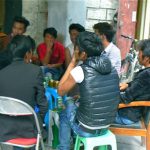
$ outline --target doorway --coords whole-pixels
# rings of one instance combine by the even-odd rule
[[[4,4],[5,3],[4,0],[0,0],[0,32],[2,32],[4,28],[4,14],[5,10],[3,9],[5,9]]]

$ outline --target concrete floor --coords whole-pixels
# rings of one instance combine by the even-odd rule
[[[117,139],[117,145],[118,149],[116,150],[146,150],[146,148],[142,146],[141,145],[141,138],[139,137],[131,137],[125,136],[127,137],[123,136],[118,136],[116,137]],[[12,147],[10,146],[1,146],[0,150],[12,150]],[[53,150],[50,148],[46,148],[46,150]]]
[[[131,137],[127,136],[118,136],[116,137],[117,139],[117,145],[118,149],[116,150],[146,150],[145,146],[141,146],[141,137],[133,137],[129,136]]]

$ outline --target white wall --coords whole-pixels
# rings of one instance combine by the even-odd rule
[[[68,45],[70,42],[69,34],[68,32],[68,28],[71,23],[79,23],[83,25],[83,26],[85,25],[86,15],[86,0],[48,0],[48,27],[50,27],[52,26],[56,28],[59,34],[59,38],[58,36],[59,41],[63,42],[65,44],[63,45]]]
[[[47,12],[48,14],[47,5],[47,0],[23,0],[22,2],[23,8],[22,15],[27,18],[30,22],[30,26],[27,29],[27,30],[26,34],[31,36],[35,39],[37,44],[38,44],[43,41],[43,31],[47,26]]]

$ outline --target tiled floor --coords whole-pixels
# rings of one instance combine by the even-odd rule
[[[116,150],[146,150],[146,148],[142,146],[141,145],[141,138],[139,137],[129,137],[125,136],[127,137],[123,136],[117,136],[117,145],[118,149]],[[12,147],[10,146],[1,146],[0,150],[12,150]],[[50,148],[46,148],[46,150],[53,150]]]

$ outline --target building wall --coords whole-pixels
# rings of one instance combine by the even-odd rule
[[[0,31],[3,31],[4,19],[4,15],[5,11],[4,8],[5,10],[4,4],[4,0],[0,0]]]
[[[70,24],[73,23],[79,23],[85,26],[86,12],[86,5],[85,1],[87,0],[55,0],[57,1],[52,0],[48,0],[48,27],[52,26],[56,28],[59,34],[58,39],[61,42],[65,44],[63,45],[67,45],[70,43],[70,39],[68,29]]]
[[[27,30],[26,34],[29,35],[35,39],[37,44],[38,44],[43,41],[43,31],[47,26],[47,18],[48,10],[48,6],[47,6],[48,4],[47,0],[22,0],[22,7],[23,5],[22,15],[27,18],[30,22],[30,25]]]
[[[115,13],[118,8],[119,0],[87,0],[87,5],[86,22],[86,29],[91,30],[92,30],[93,25],[98,22],[105,22],[103,21],[111,22]]]
[[[59,37],[57,38],[65,45],[66,45],[71,42],[70,41],[68,30],[69,25],[72,23],[79,23],[83,25],[87,30],[91,30],[92,32],[92,26],[96,23],[100,21],[106,21],[111,22],[112,18],[118,7],[118,0],[65,0],[22,0],[23,2],[22,7],[23,5],[23,10],[22,14],[29,20],[31,24],[28,28],[26,33],[30,35],[36,40],[37,44],[43,40],[43,29],[45,29],[48,25],[48,27],[53,26],[57,29]]]

